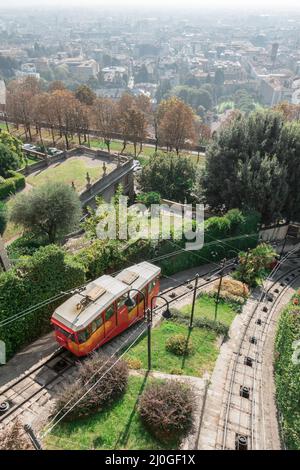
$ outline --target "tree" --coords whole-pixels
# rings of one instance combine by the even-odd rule
[[[158,121],[158,130],[159,140],[170,150],[175,149],[178,156],[180,150],[188,143],[193,143],[195,136],[195,116],[191,107],[186,105],[183,101],[175,97],[173,97],[161,102],[158,112],[159,116]]]
[[[0,174],[3,178],[7,178],[9,175],[9,170],[15,170],[19,169],[20,161],[16,153],[9,149],[9,147],[1,143],[0,144]]]
[[[192,197],[191,194],[195,179],[195,170],[194,166],[188,158],[170,154],[155,154],[148,164],[144,166],[141,174],[139,177],[139,182],[142,192],[159,192],[161,197],[180,202],[191,201]]]
[[[63,82],[59,80],[54,80],[56,81],[52,81],[49,85],[48,91],[51,92],[59,90],[65,90],[66,88]]]
[[[118,124],[118,111],[117,106],[111,99],[105,98],[99,98],[95,100],[92,111],[93,111],[93,120],[97,130],[99,130],[103,138],[109,153],[110,151],[110,144],[114,134],[117,130]]]
[[[63,236],[73,229],[79,222],[81,211],[81,206],[78,196],[74,190],[69,186],[59,182],[48,182],[43,185],[30,191],[25,194],[20,194],[16,197],[10,212],[10,219],[12,222],[23,226],[26,230],[47,235],[49,243],[54,243],[59,236]]]
[[[0,130],[0,143],[1,143],[8,147],[13,153],[17,155],[20,160],[23,158],[22,143],[22,141],[8,132],[3,130]]]
[[[83,84],[78,87],[75,91],[75,97],[82,103],[89,106],[93,105],[94,102],[96,98],[96,96],[95,92],[91,90],[88,86]]]
[[[213,209],[222,210],[229,210],[230,208],[253,209],[261,213],[263,222],[268,223],[275,220],[284,214],[289,191],[289,175],[284,156],[279,154],[278,142],[283,131],[283,120],[279,113],[261,111],[250,114],[249,117],[237,116],[233,121],[223,128],[217,137],[211,144],[207,151],[206,166],[202,177],[198,178],[195,193]],[[286,141],[281,147],[286,149]]]
[[[128,141],[133,141],[135,157],[137,154],[137,144],[140,143],[140,153],[142,150],[142,144],[147,135],[148,122],[147,113],[149,110],[149,100],[146,102],[127,93],[120,98],[118,105],[118,110],[120,130],[123,138],[123,148],[121,154],[125,149]],[[144,103],[146,109],[141,109]]]
[[[262,279],[266,276],[267,270],[271,268],[276,258],[277,253],[271,246],[264,243],[262,243],[256,247],[247,253],[242,251],[239,255],[239,264],[237,269],[234,274],[235,278],[239,280],[248,284],[249,286],[254,287],[261,282]]]

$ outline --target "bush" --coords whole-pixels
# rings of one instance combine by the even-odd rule
[[[0,321],[6,320],[24,310],[56,295],[62,291],[67,291],[84,283],[85,277],[83,268],[68,257],[61,248],[53,245],[41,248],[31,257],[21,261],[9,271],[0,274]],[[67,298],[64,298],[49,304],[19,319],[0,329],[0,337],[6,344],[6,349],[8,358],[23,347],[51,330],[50,319],[55,308]]]
[[[276,356],[275,367],[276,396],[279,411],[282,417],[282,422],[281,427],[283,439],[287,448],[291,450],[300,450],[300,409],[299,405],[300,389],[300,369],[299,365],[300,351],[300,345],[299,341],[300,335],[300,307],[294,304],[294,300],[299,297],[299,293],[294,296],[291,302],[284,310],[281,315],[278,326],[275,345]]]
[[[140,359],[134,358],[127,358],[126,361],[127,364],[129,369],[138,370],[142,368],[142,361]]]
[[[116,358],[111,358],[99,353],[94,353],[90,358],[78,365],[78,379],[74,382],[65,386],[56,402],[55,408],[55,412],[63,415],[66,411],[71,410],[64,419],[67,420],[72,420],[85,417],[107,408],[110,404],[116,400],[124,393],[127,386],[128,378],[128,368],[126,362],[121,360],[114,365]],[[87,390],[94,385],[95,385],[78,404],[72,410],[72,407],[77,400],[82,397]],[[106,374],[101,380],[98,379]]]
[[[194,420],[195,402],[195,396],[191,389],[185,384],[173,381],[168,381],[160,383],[152,384],[143,392],[140,400],[138,410],[142,421],[147,428],[155,437],[164,442],[177,441],[188,433],[192,428]]]
[[[12,171],[7,172],[10,176],[2,181],[2,183],[0,180],[0,200],[3,200],[9,197],[14,194],[18,191],[25,188],[25,178],[22,174]]]
[[[33,447],[30,441],[25,432],[21,423],[18,418],[10,423],[0,434],[0,450],[33,450]]]
[[[7,247],[7,251],[10,258],[17,259],[21,258],[23,256],[31,256],[41,247],[47,245],[48,241],[45,237],[37,236],[28,232],[14,241]]]
[[[157,192],[152,191],[152,192],[138,194],[136,200],[136,202],[144,204],[148,209],[152,204],[160,204],[161,200],[161,197],[159,193]]]
[[[246,284],[240,281],[232,279],[223,279],[222,281],[220,293],[220,297],[225,300],[231,302],[236,303],[240,305],[244,304],[246,300],[249,295],[249,289]],[[219,281],[216,281],[213,285],[213,289],[209,292],[216,296],[219,286]]]
[[[6,227],[7,221],[7,211],[6,207],[4,203],[0,201],[0,235],[3,235],[4,232]]]
[[[166,350],[178,356],[186,356],[191,355],[194,351],[193,345],[191,339],[188,339],[185,335],[181,334],[177,334],[172,336],[167,339],[166,344]]]

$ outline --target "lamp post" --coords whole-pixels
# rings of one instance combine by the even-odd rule
[[[140,290],[135,288],[131,288],[128,292],[128,297],[126,301],[125,300],[125,305],[128,307],[134,307],[136,304],[134,300],[130,297],[130,292],[134,291],[138,293],[142,296],[143,302],[143,307],[144,315],[145,317],[146,305],[145,294]]]
[[[191,329],[193,325],[193,321],[194,315],[195,305],[197,290],[198,284],[199,274],[196,274],[195,279],[195,283],[193,295],[192,309],[191,312],[190,323],[189,328]]]
[[[215,303],[215,314],[214,321],[218,320],[217,319],[218,307],[220,298],[220,294],[222,283],[223,278],[224,274],[225,263],[226,259],[222,260],[222,265],[220,279],[218,287],[217,296]]]
[[[147,312],[147,336],[148,358],[148,371],[152,370],[151,369],[151,332],[153,315],[154,299],[160,298],[163,299],[167,306],[167,309],[162,313],[163,317],[167,319],[171,317],[171,313],[169,307],[169,302],[166,298],[161,295],[156,295],[151,298],[150,309],[148,307]]]

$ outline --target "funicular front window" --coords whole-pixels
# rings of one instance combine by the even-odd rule
[[[55,330],[59,332],[65,336],[66,338],[72,341],[75,341],[75,337],[73,333],[69,332],[66,330],[62,328],[57,325],[55,325]]]
[[[79,344],[82,344],[86,342],[89,338],[89,334],[87,330],[88,329],[84,330],[83,330],[79,332],[78,333],[77,335]]]

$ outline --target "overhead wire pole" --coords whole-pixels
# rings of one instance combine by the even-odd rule
[[[195,283],[193,295],[192,308],[191,312],[190,323],[189,328],[191,329],[193,326],[194,313],[195,309],[195,305],[197,293],[198,282],[199,278],[199,274],[196,274],[195,279]]]
[[[222,267],[221,272],[220,279],[218,287],[217,295],[215,303],[215,315],[214,320],[216,323],[217,319],[218,308],[220,297],[220,293],[222,285],[222,283],[224,275],[225,264],[225,260],[223,260],[222,263]]]

